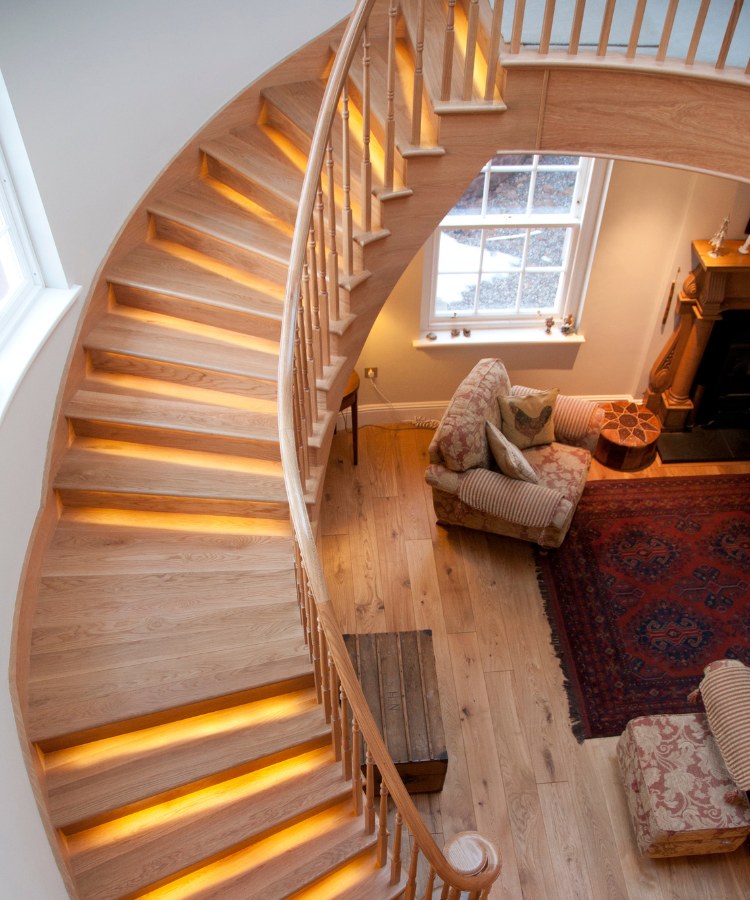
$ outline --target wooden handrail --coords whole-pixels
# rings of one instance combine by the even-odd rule
[[[310,231],[318,195],[318,182],[325,163],[332,125],[352,61],[360,47],[370,14],[377,0],[361,0],[352,14],[331,70],[313,135],[301,193],[291,249],[281,336],[278,395],[281,455],[290,513],[300,560],[299,568],[305,600],[303,615],[313,646],[316,680],[322,679],[327,666],[320,659],[320,645],[315,643],[315,618],[322,633],[334,676],[326,675],[328,685],[340,686],[344,703],[343,715],[333,714],[336,728],[347,734],[346,702],[352,711],[354,743],[352,756],[357,760],[359,733],[401,818],[431,869],[431,879],[437,875],[452,892],[468,891],[472,896],[485,896],[500,872],[500,863],[494,846],[480,835],[472,834],[472,840],[484,847],[485,861],[480,873],[465,873],[448,861],[425,825],[397,771],[370,711],[347,652],[336,617],[328,599],[327,588],[305,501],[305,490],[299,468],[294,402],[295,345],[299,346],[298,323],[304,324],[304,317],[299,315],[300,298],[308,273]],[[358,763],[350,766],[343,760],[346,771],[360,779]],[[355,790],[355,806],[358,812],[362,807],[361,790]],[[372,810],[373,797],[369,795],[367,809]]]
[[[382,778],[377,846],[379,865],[391,865],[392,878],[401,879],[401,831],[404,827],[415,841],[407,865],[406,897],[414,896],[417,851],[428,863],[427,886],[441,878],[445,896],[457,897],[466,890],[472,898],[485,898],[501,869],[495,847],[479,834],[457,835],[441,851],[430,834],[397,772],[367,704],[345,646],[331,603],[306,506],[307,480],[311,472],[309,444],[314,433],[330,426],[330,417],[318,410],[320,382],[333,362],[328,326],[346,316],[339,299],[340,288],[351,291],[364,277],[354,245],[352,190],[359,207],[358,221],[367,246],[377,214],[371,206],[373,167],[370,157],[371,93],[377,80],[371,77],[370,46],[384,22],[388,22],[386,90],[375,108],[385,108],[383,193],[393,193],[395,162],[395,59],[397,0],[358,0],[335,56],[312,137],[292,241],[281,336],[278,393],[281,457],[296,545],[301,615],[310,650],[318,696],[331,727],[336,758],[341,760],[344,776],[352,781],[355,812],[364,816],[368,831],[375,831],[374,767]],[[551,67],[565,64],[660,70],[748,83],[750,68],[726,67],[743,0],[735,0],[714,67],[695,62],[710,0],[702,0],[684,58],[667,57],[680,0],[670,0],[655,57],[638,55],[646,2],[638,0],[621,49],[610,46],[617,0],[606,0],[600,15],[597,44],[583,53],[580,46],[586,0],[576,0],[567,7],[546,0],[543,21],[529,25],[525,20],[525,0],[514,0],[511,34],[501,35],[503,0],[467,0],[459,5],[461,29],[466,25],[466,40],[457,45],[456,0],[403,0],[404,12],[415,46],[412,110],[406,130],[411,136],[411,153],[421,146],[422,92],[439,113],[505,107],[496,92],[498,68],[526,61]],[[445,17],[440,47],[430,47],[432,85],[428,87],[423,70],[426,6]],[[359,190],[352,181],[352,156],[358,151],[350,143],[350,111],[355,120],[359,102],[362,124]],[[562,13],[572,16],[567,47],[551,50],[553,24]],[[397,826],[391,858],[383,815],[389,796],[397,807]],[[356,58],[362,62],[361,91],[353,78],[349,97],[349,75]],[[486,77],[475,98],[474,75],[486,67]],[[343,128],[339,144],[332,127],[339,113]],[[366,761],[364,789],[360,767],[360,749]],[[469,869],[456,860],[481,860]],[[525,35],[528,29],[540,28],[536,38]],[[453,74],[463,58],[463,72]]]

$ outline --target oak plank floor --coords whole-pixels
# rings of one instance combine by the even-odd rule
[[[636,852],[614,755],[616,737],[576,743],[569,728],[567,699],[537,585],[531,548],[522,542],[498,536],[436,526],[429,488],[422,478],[432,431],[396,425],[361,427],[359,434],[359,467],[352,466],[349,433],[337,433],[330,455],[320,521],[320,544],[331,597],[344,631],[362,632],[418,628],[432,628],[449,761],[444,791],[418,799],[418,805],[439,842],[459,831],[479,828],[502,848],[506,868],[491,897],[506,900],[746,900],[750,895],[750,844],[730,854],[667,860],[647,860]],[[750,463],[662,464],[658,459],[638,473],[617,473],[594,461],[589,480],[750,472]]]

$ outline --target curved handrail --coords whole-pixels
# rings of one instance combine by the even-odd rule
[[[329,602],[326,583],[307,511],[297,455],[293,405],[293,371],[297,310],[311,218],[315,207],[318,179],[324,160],[328,136],[353,58],[371,12],[378,0],[360,0],[351,16],[329,77],[313,135],[300,198],[291,250],[281,337],[278,392],[281,456],[291,519],[307,580],[307,586],[315,600],[318,623],[325,633],[329,654],[334,662],[341,685],[374,761],[385,784],[416,844],[434,871],[448,887],[478,896],[485,894],[498,876],[501,865],[493,845],[480,835],[472,833],[472,840],[483,848],[483,862],[478,871],[463,872],[451,865],[425,825],[397,771],[370,711],[346,649],[335,614]]]

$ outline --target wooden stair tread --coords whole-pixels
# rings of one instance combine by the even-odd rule
[[[190,329],[180,320],[154,313],[128,314],[124,309],[104,317],[86,336],[83,342],[86,348],[149,359],[253,378],[258,378],[277,383],[278,345],[270,341],[260,341],[222,329],[205,326]]]
[[[260,126],[255,126],[244,131],[241,138],[235,135],[227,136],[201,144],[201,151],[212,159],[235,171],[246,180],[249,186],[256,185],[262,186],[282,201],[289,211],[295,210],[300,196],[304,169],[294,163]],[[269,210],[277,214],[277,210]]]
[[[142,728],[82,745],[45,753],[44,762],[51,814],[56,827],[65,827],[125,808],[145,798],[162,796],[167,792],[181,795],[217,780],[218,773],[226,773],[225,778],[274,764],[315,747],[330,744],[330,729],[316,700],[314,688],[309,688],[246,703],[147,728]]]
[[[79,438],[67,451],[56,474],[54,489],[104,493],[216,499],[247,500],[286,503],[286,492],[280,463],[266,460],[249,459],[225,454],[157,447],[151,445],[83,438]]]
[[[208,268],[209,261],[203,261],[196,254],[193,260],[170,253],[166,247],[157,243],[141,244],[107,272],[109,283],[172,296],[181,299],[216,305],[239,312],[249,312],[281,321],[282,311],[283,291],[271,282],[250,279],[245,273],[233,273],[229,266]]]
[[[274,228],[268,221],[276,218],[267,213],[265,221],[257,218],[222,195],[208,183],[204,181],[194,183],[188,188],[177,191],[153,204],[150,208],[151,214],[171,218],[190,228],[210,234],[219,239],[266,257],[282,266],[288,265],[293,229],[282,220],[277,219],[278,227]]]
[[[384,867],[378,867],[372,854],[364,854],[338,869],[332,875],[323,878],[310,887],[294,893],[289,900],[363,900],[363,898],[378,898],[378,900],[395,900],[404,896],[405,880],[403,876],[395,885],[391,884],[391,872],[390,861]],[[435,892],[434,897],[439,897],[439,892]]]
[[[278,420],[274,414],[225,407],[171,397],[167,399],[100,392],[80,389],[66,406],[65,415],[71,419],[84,419],[173,431],[224,436],[229,438],[278,442]]]
[[[167,898],[220,898],[224,900],[282,900],[338,868],[354,856],[364,853],[374,846],[376,836],[364,833],[361,819],[351,814],[351,799],[237,852],[165,885],[149,896],[163,900]]]
[[[301,146],[306,152],[309,147],[326,87],[325,82],[318,80],[310,80],[302,82],[296,82],[272,86],[263,90],[264,99],[276,109],[282,112],[291,122],[300,140],[305,142]]]
[[[162,878],[177,874],[233,847],[241,847],[281,828],[292,828],[294,823],[315,812],[343,802],[350,790],[330,750],[326,748],[186,795],[104,825],[71,835],[68,839],[72,867],[84,897],[116,898],[145,887],[154,880],[153,872],[158,872]]]
[[[275,577],[293,567],[293,546],[288,523],[272,519],[242,519],[238,517],[196,516],[79,508],[64,511],[43,562],[42,575],[130,574],[188,572],[252,571],[254,578],[268,572]]]
[[[45,742],[67,734],[101,728],[130,719],[166,712],[174,707],[205,702],[236,692],[248,691],[308,674],[311,670],[309,655],[302,637],[287,637],[258,644],[249,653],[247,643],[226,637],[226,646],[222,646],[222,638],[215,636],[211,645],[217,649],[206,648],[203,635],[204,650],[194,645],[181,651],[177,645],[159,656],[157,647],[144,649],[151,657],[144,660],[133,654],[109,668],[94,670],[77,670],[67,675],[63,667],[52,677],[34,678],[34,659],[29,686],[28,730],[32,741]],[[230,636],[235,629],[227,628],[225,633]]]

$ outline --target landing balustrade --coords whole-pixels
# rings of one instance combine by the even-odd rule
[[[311,474],[312,440],[327,425],[319,383],[337,375],[331,340],[349,314],[348,297],[368,276],[362,257],[378,229],[373,201],[409,191],[397,159],[438,150],[424,128],[426,106],[439,115],[504,109],[501,95],[503,68],[515,65],[600,66],[677,73],[750,85],[750,62],[747,51],[750,17],[741,0],[731,3],[706,0],[605,0],[587,5],[585,0],[521,0],[503,5],[502,0],[361,0],[353,13],[335,58],[310,148],[291,253],[281,347],[279,401],[282,458],[296,543],[300,613],[313,664],[318,698],[331,725],[334,750],[352,787],[353,808],[369,834],[378,829],[378,865],[390,866],[392,884],[399,883],[406,869],[406,898],[417,897],[417,871],[424,872],[418,895],[428,897],[442,883],[442,898],[486,898],[502,867],[492,842],[474,832],[458,836],[441,851],[423,823],[390,758],[354,673],[331,605],[306,506],[306,490]],[[371,49],[375,37],[386,46],[386,69],[377,108],[384,111],[381,171],[375,176],[371,123],[374,105]],[[413,46],[409,122],[398,122],[397,85],[397,43],[405,28]],[[389,800],[395,808],[393,835],[386,828]],[[375,767],[382,778],[376,800]],[[397,143],[399,126],[410,142]],[[404,852],[406,831],[411,837],[411,851]],[[440,43],[430,47],[430,72],[426,53],[427,41]],[[352,90],[355,84],[357,109],[354,117]],[[364,748],[364,784],[360,764]],[[359,157],[358,174],[352,159]]]

